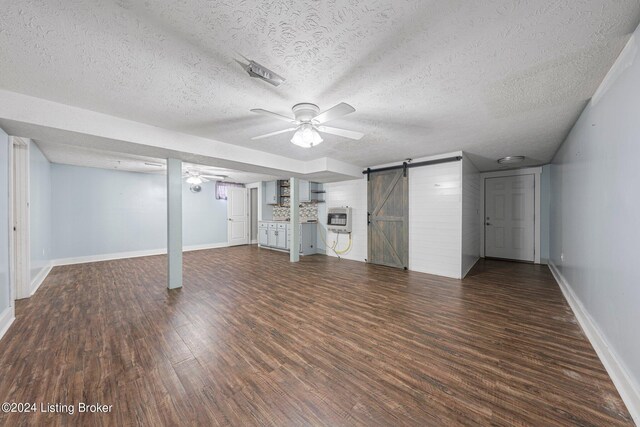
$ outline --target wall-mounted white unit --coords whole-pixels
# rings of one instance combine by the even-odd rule
[[[337,233],[352,233],[352,213],[350,207],[336,207],[334,208],[328,208],[327,219],[327,230]]]

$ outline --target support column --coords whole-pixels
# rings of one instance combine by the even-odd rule
[[[167,161],[167,234],[168,283],[167,285],[169,289],[181,288],[183,283],[182,260],[182,165],[181,160],[169,158]]]
[[[291,227],[290,250],[290,262],[298,262],[300,257],[299,253],[300,241],[300,228],[299,205],[299,179],[291,177],[290,180],[290,221]]]

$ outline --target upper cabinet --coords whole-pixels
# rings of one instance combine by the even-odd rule
[[[278,183],[277,181],[269,181],[265,183],[265,203],[271,205],[275,205],[279,204]]]
[[[289,183],[286,179],[279,181],[271,181],[265,182],[265,203],[269,205],[289,206],[290,195],[289,192]],[[324,202],[324,196],[323,185],[319,183],[310,182],[306,180],[299,180],[298,191],[299,199],[299,203],[320,202]]]
[[[300,180],[299,183],[299,203],[312,202],[325,202],[324,195],[323,184]]]
[[[314,182],[310,183],[310,201],[317,202],[324,202],[325,200],[325,193],[324,189],[323,184],[319,183],[312,183]]]
[[[311,200],[311,195],[310,190],[311,184],[309,181],[303,180],[299,180],[299,202],[301,203],[306,202],[310,202]]]

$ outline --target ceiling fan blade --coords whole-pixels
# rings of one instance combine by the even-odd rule
[[[249,111],[259,114],[265,115],[271,117],[291,123],[296,123],[295,119],[276,113],[267,110],[261,109],[252,109]]]
[[[199,177],[204,178],[205,178],[213,180],[222,180],[227,178],[229,176],[219,175],[202,175]]]
[[[352,139],[356,140],[360,140],[364,135],[363,133],[338,128],[323,126],[318,126],[317,129],[321,132],[332,134]]]
[[[348,104],[344,103],[341,103],[319,114],[313,118],[313,121],[320,124],[342,117],[355,111],[355,108]]]
[[[273,132],[266,134],[250,138],[252,139],[250,140],[256,140],[261,139],[280,134],[296,130],[295,126],[294,128],[290,128],[278,131]]]

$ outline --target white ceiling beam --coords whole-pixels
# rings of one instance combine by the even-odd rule
[[[319,176],[324,181],[351,179],[358,176],[361,168],[333,159],[323,158],[307,162],[265,152],[166,129],[105,114],[0,89],[0,125],[10,134],[51,142],[161,158],[173,157],[181,160],[213,166],[226,167],[242,171],[287,176]]]

